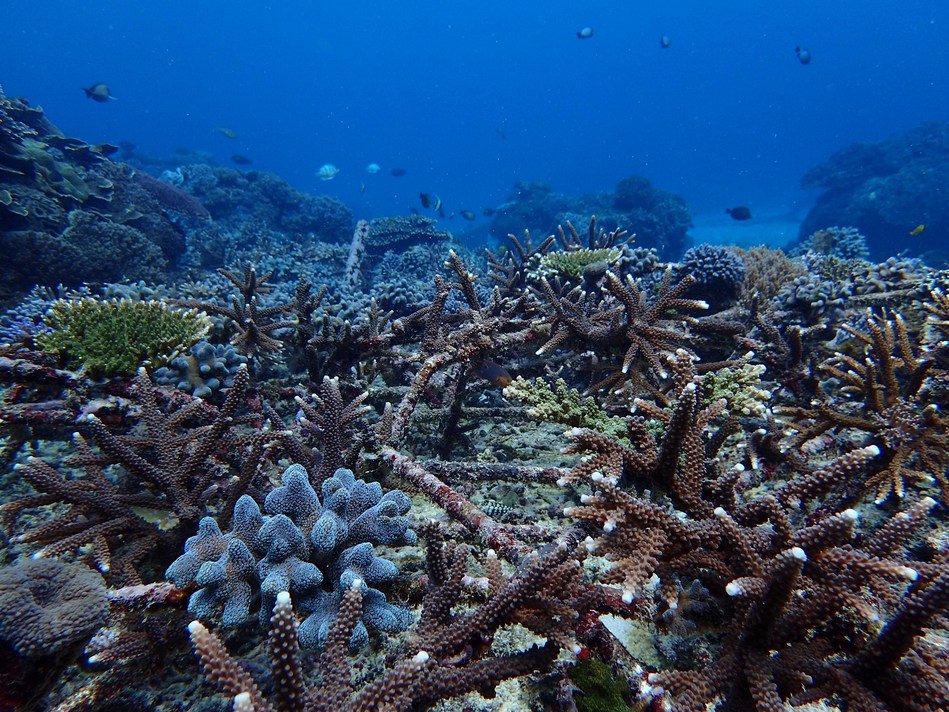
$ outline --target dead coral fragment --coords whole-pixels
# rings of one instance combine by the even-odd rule
[[[134,301],[126,299],[103,301],[91,298],[76,300],[56,300],[47,311],[43,322],[52,330],[37,337],[36,341],[41,349],[61,354],[72,369],[82,367],[96,374],[112,375],[133,374],[139,367],[168,361],[207,335],[211,325],[208,315],[194,309],[176,309],[161,301]]]

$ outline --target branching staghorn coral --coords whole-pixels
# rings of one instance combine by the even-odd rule
[[[175,302],[183,306],[201,309],[209,314],[227,317],[236,331],[230,342],[243,354],[250,357],[263,353],[275,352],[283,347],[282,342],[273,336],[274,332],[296,326],[294,321],[266,321],[272,317],[286,313],[290,308],[291,304],[280,304],[262,308],[259,301],[260,296],[270,293],[272,287],[266,284],[272,273],[270,272],[258,277],[256,270],[250,263],[245,263],[243,278],[224,268],[217,271],[231,281],[240,293],[240,298],[234,297],[230,307],[211,303],[189,300]]]
[[[66,507],[61,513],[32,526],[14,538],[15,543],[40,546],[38,555],[52,557],[78,554],[114,582],[141,583],[139,566],[166,543],[177,549],[207,509],[208,502],[221,496],[221,489],[246,490],[262,464],[266,447],[281,437],[281,433],[242,429],[258,416],[239,415],[249,379],[245,366],[236,374],[233,388],[218,410],[197,399],[162,409],[154,385],[143,368],[133,384],[133,395],[141,412],[141,433],[114,434],[93,414],[80,419],[74,439],[76,451],[57,467],[36,457],[17,467],[21,475],[38,493],[0,506],[8,531],[14,528],[13,518],[21,512],[58,503]],[[123,470],[116,479],[107,475],[107,467],[119,463]],[[70,477],[69,469],[84,469],[85,477]],[[226,483],[229,473],[235,477]]]
[[[574,648],[573,623],[584,603],[578,580],[579,563],[564,544],[532,559],[514,577],[504,578],[496,558],[486,558],[488,600],[464,614],[452,613],[466,586],[476,583],[466,573],[468,554],[466,547],[452,545],[430,527],[426,558],[429,580],[417,629],[397,662],[387,664],[380,677],[357,688],[345,650],[354,628],[362,613],[364,583],[356,578],[346,591],[324,647],[315,662],[320,684],[306,682],[298,650],[297,629],[289,592],[277,594],[268,646],[272,661],[274,699],[268,702],[252,677],[226,650],[220,640],[196,620],[189,627],[194,646],[202,661],[208,678],[234,700],[234,709],[258,712],[287,712],[293,711],[334,712],[343,706],[356,712],[425,709],[434,703],[472,691],[491,697],[499,681],[550,668],[560,648]],[[546,645],[504,655],[489,655],[492,638],[501,626],[517,622],[547,639]]]
[[[546,278],[542,280],[545,296],[554,313],[550,320],[553,336],[537,351],[538,355],[548,354],[562,347],[568,347],[577,352],[592,351],[601,358],[612,356],[619,360],[613,371],[590,388],[591,392],[604,388],[614,389],[629,377],[634,365],[651,369],[656,372],[661,372],[660,353],[674,351],[688,340],[687,325],[691,318],[681,312],[704,310],[707,306],[704,302],[682,298],[696,280],[688,275],[673,286],[664,283],[656,300],[650,305],[634,280],[628,278],[624,281],[615,273],[607,272],[605,282],[612,301],[601,300],[583,291],[575,298],[557,296]]]
[[[928,402],[925,381],[934,363],[914,347],[902,315],[882,312],[867,311],[864,331],[848,325],[841,327],[864,349],[863,360],[841,352],[821,364],[821,371],[837,381],[839,395],[850,400],[823,398],[806,407],[789,407],[783,410],[791,418],[785,425],[796,432],[789,440],[789,446],[799,448],[824,433],[858,432],[865,444],[873,443],[885,453],[885,466],[865,480],[864,487],[875,492],[877,504],[891,496],[904,497],[907,481],[934,481],[939,485],[943,502],[949,502],[949,423],[940,413],[935,403]]]
[[[539,378],[531,382],[519,376],[509,385],[504,388],[504,395],[509,398],[513,398],[527,402],[530,406],[527,414],[537,419],[564,424],[574,428],[585,428],[605,435],[626,444],[627,425],[623,418],[608,415],[591,397],[584,397],[577,390],[569,388],[563,379],[557,379],[552,386]]]

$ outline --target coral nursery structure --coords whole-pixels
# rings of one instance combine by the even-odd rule
[[[541,185],[524,185],[495,224],[525,218],[503,246],[481,256],[419,216],[353,222],[331,199],[299,202],[278,179],[201,166],[143,179],[102,148],[67,142],[33,108],[3,98],[3,166],[36,165],[0,191],[0,209],[18,217],[9,240],[46,230],[65,251],[73,233],[102,235],[106,225],[157,269],[151,282],[107,282],[120,275],[80,269],[58,289],[17,283],[16,305],[0,321],[0,525],[0,707],[66,711],[124,709],[353,710],[760,710],[810,709],[931,711],[949,709],[949,477],[949,306],[946,274],[910,258],[872,262],[857,229],[824,226],[794,250],[685,247],[685,202],[638,177],[624,179],[603,205],[608,219],[582,218]],[[173,214],[183,260],[174,270],[144,220]],[[286,239],[310,230],[324,213],[324,238]]]

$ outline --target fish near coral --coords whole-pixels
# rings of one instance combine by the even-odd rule
[[[926,228],[926,224],[919,224],[909,232],[909,235],[914,237],[918,236],[924,232]]]
[[[514,380],[508,371],[491,359],[484,359],[478,366],[476,370],[477,375],[496,386],[503,387],[510,386]]]

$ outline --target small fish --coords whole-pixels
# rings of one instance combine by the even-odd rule
[[[463,210],[458,214],[466,220],[471,221],[475,220],[477,216],[475,212],[470,210]]]
[[[367,165],[365,171],[370,174],[375,174],[379,172],[381,168],[379,164],[373,162]]]
[[[241,154],[231,154],[231,161],[238,165],[250,165],[253,160]]]
[[[811,55],[810,51],[803,47],[797,46],[795,49],[795,53],[799,62],[803,65],[808,65],[811,61]]]
[[[214,127],[214,131],[229,139],[234,140],[238,138],[238,134],[231,129],[224,127]]]
[[[496,213],[496,209],[492,207],[487,207],[482,210],[482,215],[485,217],[491,217]]]
[[[401,177],[406,175],[407,171],[406,169],[398,167],[390,169],[390,174],[395,177]]]
[[[577,37],[581,39],[588,39],[592,37],[594,32],[593,27],[585,27],[576,33]]]
[[[364,182],[361,182],[359,186],[359,189],[360,193],[365,193],[366,189],[366,186]]]
[[[496,386],[503,387],[510,385],[513,381],[511,374],[505,369],[494,361],[490,359],[484,359],[476,369],[477,375]]]
[[[442,205],[442,200],[436,195],[422,192],[418,195],[423,208],[430,208],[443,214]]]
[[[926,228],[926,224],[919,224],[909,232],[909,236],[918,236],[924,232]]]
[[[111,95],[109,87],[104,83],[94,83],[90,88],[82,88],[87,98],[99,103],[102,103],[117,99]]]
[[[729,208],[724,211],[734,219],[740,221],[748,220],[752,217],[750,209],[744,206],[737,206],[739,207]]]
[[[660,36],[660,48],[667,48],[671,46],[671,39],[665,35]]]
[[[323,181],[328,181],[334,179],[339,174],[339,170],[334,164],[326,163],[317,171],[316,175]]]

